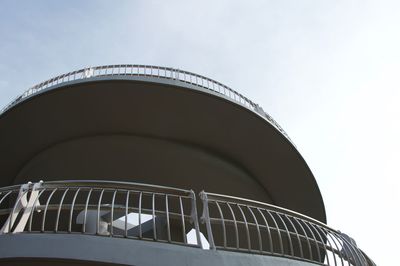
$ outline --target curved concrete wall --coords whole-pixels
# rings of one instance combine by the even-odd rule
[[[74,139],[56,144],[40,152],[23,166],[15,179],[15,183],[25,183],[29,181],[35,181],[48,176],[53,180],[82,179],[130,181],[192,189],[198,192],[206,188],[210,191],[227,194],[241,195],[245,197],[254,197],[266,202],[271,202],[270,198],[263,187],[243,169],[222,157],[196,146],[182,143],[154,138],[129,135],[103,135]],[[193,180],[201,180],[201,182],[194,182]]]

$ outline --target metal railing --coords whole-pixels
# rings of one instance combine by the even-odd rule
[[[0,111],[0,115],[26,98],[31,96],[43,90],[62,83],[72,81],[85,79],[94,77],[115,76],[136,76],[161,78],[175,80],[194,85],[216,92],[257,113],[263,117],[282,133],[289,141],[291,141],[289,137],[280,125],[257,104],[256,104],[241,94],[221,83],[206,77],[190,72],[178,69],[172,68],[148,65],[138,65],[127,64],[123,65],[113,65],[99,66],[86,68],[60,75],[38,84],[30,88],[7,105]]]
[[[208,241],[210,250],[223,250],[284,257],[324,265],[361,265],[374,266],[374,262],[358,248],[354,240],[342,233],[333,229],[318,221],[298,213],[269,204],[235,197],[204,192],[199,193],[203,210],[199,220],[195,193],[191,190],[185,190],[160,186],[121,182],[95,181],[62,181],[42,182],[30,183],[0,189],[0,234],[33,233],[62,234],[84,234],[111,237],[131,238],[135,239],[170,243],[202,248],[205,243],[201,241],[202,230]],[[194,236],[188,237],[188,231],[195,231]]]
[[[1,228],[0,233],[78,233],[114,237],[132,238],[196,246],[201,247],[200,235],[196,205],[196,199],[193,191],[150,185],[131,183],[99,181],[64,181],[60,182],[48,182],[30,183],[20,186],[16,186],[0,189],[0,223]],[[193,228],[196,233],[196,240],[194,244],[187,239],[187,231]]]
[[[203,204],[203,212],[201,220],[206,226],[207,236],[211,249],[216,249],[274,255],[303,260],[323,265],[375,265],[356,245],[354,241],[346,235],[329,227],[318,221],[298,213],[272,205],[255,201],[234,197],[204,192],[199,193]]]

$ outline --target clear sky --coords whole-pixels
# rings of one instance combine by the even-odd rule
[[[0,0],[0,106],[4,106],[14,97],[29,87],[53,76],[88,66],[108,64],[135,63],[169,66],[195,72],[215,79],[237,90],[259,104],[279,122],[297,146],[315,175],[324,199],[329,225],[352,236],[360,247],[380,265],[392,265],[398,262],[400,183],[399,179],[400,137],[400,1],[319,1],[315,0],[243,1],[88,1],[32,1]]]

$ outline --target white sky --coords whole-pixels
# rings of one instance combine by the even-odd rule
[[[324,198],[329,224],[352,236],[360,247],[380,265],[394,265],[400,234],[398,229],[400,194],[399,168],[400,148],[400,81],[398,73],[400,69],[400,1],[319,1],[315,0],[271,1],[147,1],[29,1],[2,0],[0,7],[0,106],[4,106],[15,96],[34,84],[59,74],[91,65],[130,63],[154,64],[180,68],[213,78],[237,90],[259,104],[277,120],[295,143],[314,173]]]

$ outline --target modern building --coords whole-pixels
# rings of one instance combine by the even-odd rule
[[[285,131],[259,106],[241,94],[218,82],[190,72],[165,67],[138,65],[115,65],[88,68],[64,74],[34,86],[5,107],[0,114],[0,265],[7,265],[239,265],[375,265],[357,245],[355,241],[343,233],[327,226],[323,200],[314,176]]]

